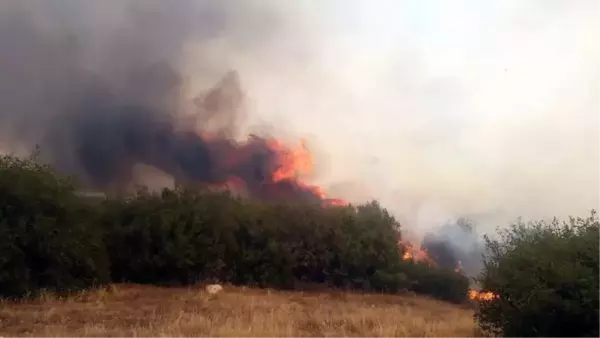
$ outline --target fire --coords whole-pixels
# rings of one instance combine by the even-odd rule
[[[491,301],[495,299],[499,298],[499,296],[489,291],[479,291],[471,289],[470,291],[469,289],[468,295],[469,299],[473,300],[482,301]]]
[[[434,260],[428,255],[427,251],[423,249],[417,248],[410,242],[406,240],[399,240],[398,244],[404,251],[402,258],[404,260],[411,260],[417,262],[425,262],[431,265],[435,266],[436,264]],[[499,298],[499,296],[489,291],[479,291],[472,289],[468,291],[468,295],[469,299],[479,301],[491,301]],[[463,274],[462,262],[458,261],[455,269],[453,270],[457,273]]]
[[[295,147],[288,147],[281,141],[274,139],[268,139],[266,143],[270,150],[277,154],[277,159],[276,164],[277,168],[272,174],[270,178],[271,182],[275,183],[287,180],[295,182],[300,187],[311,192],[322,200],[324,206],[343,206],[349,204],[342,199],[328,198],[325,190],[321,187],[304,183],[300,179],[311,175],[314,171],[312,155],[307,147],[304,139],[301,139],[299,145]]]
[[[313,173],[313,164],[312,157],[309,150],[307,148],[304,140],[302,139],[299,146],[292,148],[288,148],[281,142],[271,138],[267,143],[270,149],[278,154],[278,169],[273,173],[272,178],[273,182],[276,182],[287,179],[296,179],[302,176],[307,176]]]
[[[267,148],[275,155],[272,165],[272,171],[265,179],[263,184],[279,184],[290,183],[294,186],[319,198],[324,206],[341,206],[349,204],[341,199],[328,198],[325,190],[321,187],[316,185],[312,185],[302,182],[302,179],[311,175],[314,170],[313,162],[311,154],[304,140],[301,140],[299,145],[294,147],[289,147],[281,141],[274,139],[262,139]],[[399,240],[397,245],[403,249],[402,259],[417,262],[423,262],[432,266],[437,266],[436,262],[429,256],[427,250],[415,245],[407,240]],[[479,301],[491,301],[499,297],[491,291],[479,291],[471,289],[468,292],[469,299]],[[229,189],[243,190],[247,183],[237,177],[229,177],[225,183],[219,186]],[[238,155],[227,159],[230,166],[241,160],[246,160],[246,158]],[[462,263],[458,261],[454,271],[461,274],[463,273]]]
[[[406,240],[401,240],[398,244],[404,249],[404,253],[402,259],[405,260],[412,260],[416,262],[425,262],[431,265],[435,265],[435,263],[429,256],[426,250],[415,247],[412,243]]]

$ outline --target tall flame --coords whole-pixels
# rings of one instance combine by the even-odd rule
[[[271,138],[267,143],[270,149],[278,154],[278,169],[273,173],[272,178],[273,182],[276,182],[287,179],[297,179],[303,176],[307,176],[313,173],[314,168],[311,154],[307,147],[306,148],[305,140],[302,139],[299,146],[292,148],[288,148],[280,141]]]
[[[312,155],[307,147],[304,139],[301,139],[299,145],[294,147],[288,147],[281,141],[274,139],[270,139],[266,141],[269,149],[277,154],[277,168],[269,179],[274,183],[286,180],[293,181],[299,186],[310,191],[317,196],[323,201],[323,205],[330,206],[341,206],[349,204],[342,199],[328,198],[324,189],[321,187],[304,183],[300,180],[313,174],[314,170]]]

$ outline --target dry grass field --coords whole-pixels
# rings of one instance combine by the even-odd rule
[[[200,287],[184,288],[168,288],[134,285],[115,285],[102,289],[84,292],[65,298],[49,294],[34,300],[0,303],[0,336],[473,336],[477,334],[471,309],[412,295],[391,295],[336,292],[284,292],[226,286],[223,292],[212,296]]]

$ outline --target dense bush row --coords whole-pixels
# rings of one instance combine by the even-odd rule
[[[499,232],[500,236],[496,239],[485,238],[488,254],[484,262],[485,266],[479,280],[482,287],[499,295],[495,301],[479,303],[476,318],[484,331],[495,335],[514,336],[578,336],[599,337],[599,222],[597,214],[593,211],[588,218],[572,218],[567,222],[531,222],[527,224],[521,221]]]
[[[73,290],[106,283],[123,281],[170,285],[182,285],[205,281],[214,281],[292,289],[313,285],[390,292],[409,290],[454,302],[464,302],[469,284],[467,279],[454,271],[450,259],[445,265],[442,258],[449,255],[443,240],[430,241],[432,252],[441,262],[435,267],[402,260],[402,249],[397,247],[401,228],[393,217],[375,202],[354,206],[324,208],[305,204],[264,204],[236,198],[226,193],[199,193],[186,190],[168,190],[154,194],[142,191],[133,196],[92,203],[77,196],[72,182],[35,161],[0,156],[0,296],[19,297],[45,289],[61,291]],[[518,223],[501,232],[497,239],[486,238],[486,253],[483,271],[478,281],[481,287],[498,295],[494,301],[477,303],[476,319],[485,333],[509,336],[598,336],[599,241],[598,216],[594,213],[586,219],[572,219],[567,223]]]
[[[199,193],[186,190],[165,190],[161,193],[140,192],[127,198],[116,198],[97,203],[86,203],[75,195],[73,184],[35,161],[4,157],[0,161],[0,293],[5,296],[19,296],[43,289],[70,290],[110,281],[178,285],[214,280],[222,282],[293,289],[315,284],[332,287],[392,292],[411,290],[446,300],[459,302],[465,300],[469,281],[453,271],[402,261],[402,253],[397,244],[400,234],[399,225],[389,213],[375,202],[354,206],[324,208],[307,204],[266,204],[235,198],[227,193]]]

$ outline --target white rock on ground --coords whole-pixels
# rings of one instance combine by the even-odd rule
[[[216,294],[222,291],[223,289],[223,287],[219,284],[210,284],[205,287],[206,291],[210,294]]]

